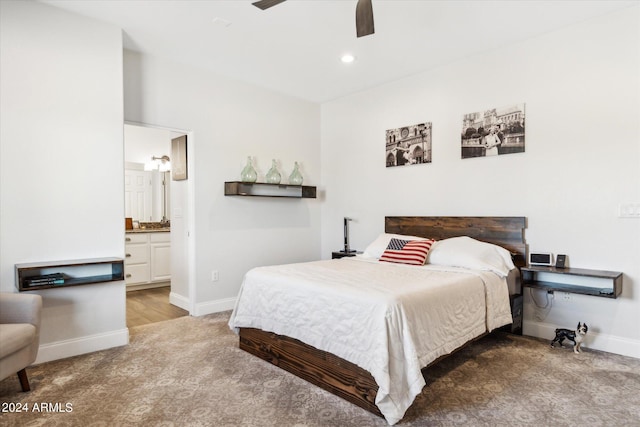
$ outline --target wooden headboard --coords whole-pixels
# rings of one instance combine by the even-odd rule
[[[431,238],[438,240],[453,237],[468,236],[478,240],[502,246],[511,252],[516,266],[521,267],[526,264],[526,243],[524,237],[524,230],[526,226],[526,217],[428,217],[406,216],[394,216],[385,218],[385,232]]]

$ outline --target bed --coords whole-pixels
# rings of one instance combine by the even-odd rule
[[[385,217],[385,232],[368,247],[363,256],[252,269],[246,276],[228,325],[238,333],[240,348],[384,418],[392,425],[399,421],[425,384],[421,371],[474,340],[511,322],[509,295],[522,292],[519,287],[513,285],[515,271],[526,262],[525,217]],[[428,255],[427,265],[415,265],[379,261],[380,254],[373,253],[378,241],[391,243],[392,236],[415,242],[419,238],[435,240]],[[491,255],[509,259],[505,266],[484,268],[484,264],[467,266],[464,256],[467,246],[491,250]]]

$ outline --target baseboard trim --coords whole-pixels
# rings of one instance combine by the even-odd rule
[[[190,311],[189,303],[189,299],[188,298],[176,293],[172,292],[170,292],[169,299],[170,304],[174,305],[187,311]]]
[[[128,345],[129,341],[129,330],[126,328],[105,333],[92,335],[40,345],[35,364],[56,360],[120,346]]]
[[[168,287],[172,284],[171,283],[170,281],[166,281],[162,282],[148,283],[139,284],[127,285],[126,287],[126,292],[133,291],[149,289],[153,289],[163,287]]]
[[[587,335],[585,341],[582,345],[585,348],[593,349],[640,359],[640,341],[632,339],[606,334],[593,332],[590,330]],[[544,323],[527,322],[525,319],[523,327],[523,334],[526,335],[544,339],[549,339],[549,344],[555,335],[555,330],[558,326]]]
[[[235,297],[233,298],[229,298],[218,300],[210,301],[203,303],[196,304],[195,312],[194,316],[199,316],[231,310],[235,307],[236,299]]]

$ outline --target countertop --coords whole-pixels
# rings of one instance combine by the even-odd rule
[[[142,233],[151,233],[166,232],[170,232],[170,227],[165,227],[163,228],[140,228],[136,229],[126,230],[125,231],[126,234],[133,233],[133,234]]]

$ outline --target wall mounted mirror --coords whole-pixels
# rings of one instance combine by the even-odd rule
[[[173,132],[166,130],[126,124],[124,128],[125,162],[125,216],[139,222],[157,222],[168,223],[171,218],[171,160],[169,156],[171,149],[171,138],[175,137]]]

